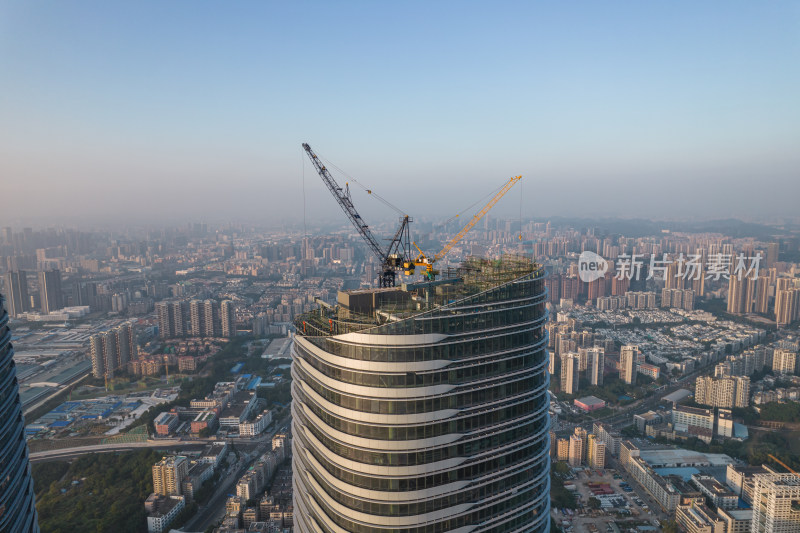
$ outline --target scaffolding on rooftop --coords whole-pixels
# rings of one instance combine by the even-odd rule
[[[513,281],[537,271],[544,275],[543,267],[529,258],[516,255],[504,255],[496,259],[469,257],[459,266],[445,269],[440,273],[440,279],[434,282],[404,284],[395,290],[409,292],[409,299],[399,302],[383,303],[370,314],[361,313],[339,306],[321,305],[318,309],[299,316],[294,320],[297,334],[311,337],[335,335],[361,331],[426,312]],[[382,291],[386,293],[387,289],[375,289],[375,292]]]

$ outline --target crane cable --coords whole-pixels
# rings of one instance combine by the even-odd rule
[[[443,226],[448,224],[466,212],[470,210],[483,201],[488,198],[497,194],[505,185],[504,184],[493,190],[484,196],[480,198],[472,204],[453,216],[448,219],[441,224]]]
[[[305,158],[304,151],[301,146],[301,158],[302,178],[303,200],[303,236],[304,238],[308,236],[307,230],[306,207],[306,199],[305,176]]]
[[[406,216],[405,212],[392,204],[387,200],[370,189],[351,176],[350,176],[339,167],[323,157],[318,155],[318,158],[326,163],[326,165],[336,170],[348,180],[356,184],[369,194],[375,197],[385,205],[402,216]]]

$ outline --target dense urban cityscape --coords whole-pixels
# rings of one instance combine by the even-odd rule
[[[432,2],[96,1],[0,2],[0,169],[3,203],[0,212],[0,533],[800,533],[800,72],[798,3],[660,3]]]
[[[454,453],[480,458],[486,445],[509,452],[506,462],[522,487],[546,488],[536,473],[538,457],[551,462],[552,503],[533,513],[568,531],[657,527],[697,531],[749,531],[753,524],[787,520],[800,490],[790,469],[799,468],[800,386],[797,357],[800,350],[800,233],[785,229],[775,240],[710,233],[671,232],[633,237],[563,223],[503,220],[486,215],[451,251],[439,280],[424,283],[403,275],[395,288],[376,289],[382,267],[346,225],[328,235],[262,231],[240,226],[213,228],[201,223],[131,235],[64,229],[2,228],[4,294],[41,528],[49,532],[99,527],[105,531],[276,531],[357,530],[341,518],[321,481],[335,474],[325,457],[335,449],[340,464],[356,468],[358,451],[332,448],[344,427],[320,417],[347,409],[349,420],[406,420],[404,433],[388,434],[383,442],[432,439],[426,447],[440,461]],[[445,312],[455,300],[465,314],[470,298],[490,299],[493,290],[527,278],[539,281],[530,288],[531,315],[480,317],[495,328],[533,319],[530,339],[509,337],[508,359],[436,373],[428,363],[402,363],[402,354],[349,378],[338,361],[346,354],[330,341],[366,342],[408,312],[413,323]],[[485,434],[466,414],[524,392],[531,406],[498,417],[493,433],[505,427],[503,416],[511,416],[517,430],[500,434],[532,447],[515,452],[496,440],[454,447],[432,425],[418,426],[422,412],[450,419],[453,405],[469,434]],[[425,401],[347,401],[343,391],[364,395],[374,375],[407,388],[413,375]],[[453,225],[419,236],[424,249],[436,249],[460,229]],[[587,282],[582,260],[591,253],[607,260],[603,275]],[[394,459],[381,459],[382,469],[408,469],[412,457],[392,445]],[[485,333],[469,338],[452,353],[482,353]],[[739,281],[735,258],[757,258],[759,263]],[[124,468],[114,460],[127,462],[125,480],[92,469],[102,460],[110,473]],[[463,394],[494,374],[502,387]],[[647,257],[638,273],[625,273],[629,257]],[[364,507],[363,522],[392,514],[373,507]],[[454,333],[472,320],[463,315],[443,328]],[[407,514],[423,516],[459,495]],[[690,257],[700,257],[694,279],[685,274]],[[776,500],[775,506],[758,507],[754,493]],[[434,390],[447,383],[462,383],[444,396]],[[538,404],[549,412],[550,428],[540,422]],[[349,355],[351,373],[358,360],[375,356]],[[717,255],[728,261],[727,271],[718,271]],[[526,348],[512,358],[516,341]],[[368,327],[372,336],[352,337]],[[466,513],[464,523],[479,522]]]

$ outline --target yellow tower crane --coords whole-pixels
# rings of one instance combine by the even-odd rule
[[[433,265],[447,255],[450,251],[475,225],[523,176],[517,176],[511,178],[491,200],[449,241],[445,245],[440,252],[429,258],[424,253],[414,242],[413,244],[420,253],[414,260],[404,262],[404,273],[407,275],[413,275],[417,266],[425,269],[423,275],[429,280],[433,281],[439,272],[433,269]]]

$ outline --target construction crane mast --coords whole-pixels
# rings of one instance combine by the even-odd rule
[[[424,275],[430,280],[434,280],[439,271],[433,270],[433,265],[447,255],[450,251],[475,225],[523,176],[517,176],[511,178],[479,212],[449,241],[445,245],[441,251],[436,254],[432,258],[428,258],[414,242],[419,254],[415,260],[404,263],[405,273],[409,275],[414,273],[415,267],[421,267],[425,269]]]
[[[340,206],[374,254],[381,262],[382,270],[379,283],[381,287],[395,287],[396,270],[402,269],[410,254],[409,224],[411,220],[408,215],[402,215],[399,228],[398,228],[385,251],[374,236],[368,226],[356,210],[352,202],[348,182],[344,189],[340,187],[325,166],[306,142],[302,146],[324,183],[336,199]]]

